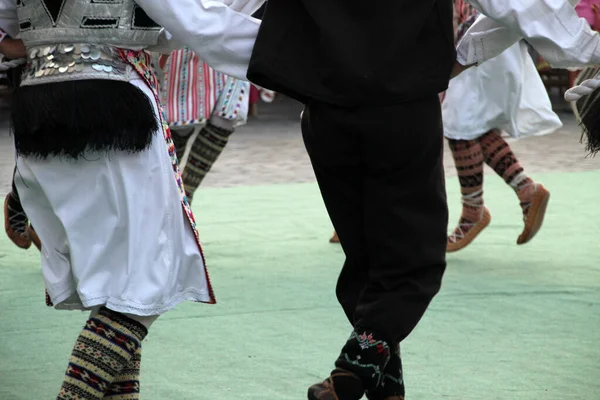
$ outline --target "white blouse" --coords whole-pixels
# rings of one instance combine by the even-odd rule
[[[458,62],[463,65],[479,64],[497,56],[518,41],[524,38],[547,61],[555,67],[575,67],[600,64],[600,35],[591,29],[586,20],[577,16],[574,7],[579,0],[466,0],[487,16],[480,16],[463,37],[458,46]]]

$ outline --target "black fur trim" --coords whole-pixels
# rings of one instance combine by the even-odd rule
[[[16,151],[19,155],[43,158],[54,156],[78,159],[87,151],[117,151],[141,152],[150,146],[154,134],[160,128],[151,101],[140,89],[127,82],[108,80],[81,80],[19,87],[13,96],[12,117]]]

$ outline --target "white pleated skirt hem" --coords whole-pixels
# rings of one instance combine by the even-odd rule
[[[141,316],[148,316],[161,315],[171,310],[183,302],[187,301],[203,303],[207,303],[211,300],[209,291],[204,289],[188,289],[179,293],[175,293],[166,301],[148,305],[139,304],[131,300],[102,296],[87,298],[83,298],[77,294],[76,290],[72,288],[66,290],[59,295],[55,297],[56,304],[55,309],[60,310],[91,310],[96,307],[100,306],[104,306],[116,312],[131,314]]]
[[[497,57],[466,71],[451,81],[442,104],[442,111],[444,127],[444,135],[447,139],[460,140],[476,140],[491,130],[499,129],[515,139],[533,136],[540,136],[552,133],[564,126],[554,111],[546,89],[524,44],[518,42]]]

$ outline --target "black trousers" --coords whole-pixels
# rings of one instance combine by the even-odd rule
[[[339,236],[346,258],[336,289],[337,297],[354,328],[376,331],[391,343],[399,342],[408,336],[423,316],[430,302],[439,290],[446,264],[445,257],[448,218],[443,165],[443,134],[439,98],[435,95],[422,100],[386,107],[344,108],[313,102],[306,105],[302,120],[302,130],[304,139],[328,213]]]

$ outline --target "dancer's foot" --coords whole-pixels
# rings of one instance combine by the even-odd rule
[[[353,373],[341,369],[337,369],[332,372],[331,376],[322,382],[311,386],[308,390],[308,400],[358,400],[362,398],[364,394],[364,391],[361,379]]]
[[[29,221],[19,201],[13,197],[10,192],[5,198],[4,209],[5,231],[10,240],[18,247],[23,249],[27,249],[31,246],[32,241],[27,231],[29,226]]]
[[[337,232],[334,231],[333,235],[330,240],[330,243],[340,243],[339,236],[338,238]]]
[[[483,207],[483,212],[481,218],[477,221],[471,221],[464,218],[461,218],[458,225],[452,234],[448,237],[447,248],[447,252],[456,252],[466,247],[478,236],[480,232],[488,226],[491,221],[491,215],[489,211],[486,207]]]
[[[400,352],[400,348],[398,345],[390,358],[390,360],[384,369],[384,375],[381,384],[376,388],[365,393],[368,400],[404,400],[405,390],[402,367],[402,362]]]
[[[541,184],[535,183],[526,189],[530,189],[529,199],[523,199],[521,195],[521,205],[523,212],[523,218],[525,226],[523,231],[517,240],[517,244],[520,245],[525,244],[532,240],[542,226],[550,196],[550,192]]]

